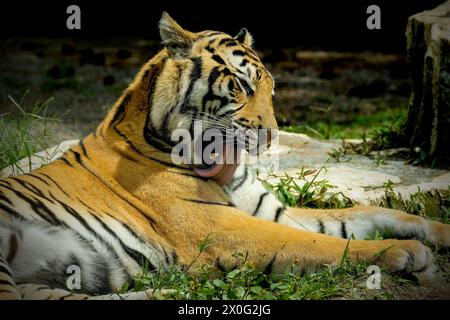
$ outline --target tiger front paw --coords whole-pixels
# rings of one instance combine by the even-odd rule
[[[413,240],[382,240],[380,241],[374,241],[372,248],[364,250],[356,250],[352,253],[358,255],[362,253],[370,262],[384,267],[387,271],[394,272],[419,273],[426,273],[433,272],[435,269],[434,259],[432,251],[426,246],[419,241]]]

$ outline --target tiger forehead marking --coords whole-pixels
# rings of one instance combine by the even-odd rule
[[[220,64],[227,64],[223,59],[224,55],[229,65],[235,68],[239,72],[244,73],[250,76],[249,72],[249,68],[251,68],[258,71],[259,78],[262,72],[270,77],[270,73],[265,68],[254,50],[247,46],[238,42],[238,41],[225,34],[213,36],[208,42],[204,49],[212,54],[213,59]]]
[[[267,81],[272,84],[272,90],[273,88],[273,79],[271,75],[264,66],[253,49],[224,33],[215,33],[215,34],[207,36],[205,38],[199,46],[200,48],[198,54],[202,54],[202,51],[206,51],[211,55],[211,59],[215,61],[219,65],[230,69],[233,74],[240,82],[240,86],[244,88],[246,94],[251,96],[254,92],[260,81]],[[230,86],[230,92],[232,89]]]

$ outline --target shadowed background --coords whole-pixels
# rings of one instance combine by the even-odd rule
[[[16,111],[12,98],[17,102],[28,92],[20,104],[26,109],[49,98],[54,98],[47,110],[52,114],[63,115],[64,124],[55,124],[58,134],[57,140],[82,136],[94,128],[131,80],[141,65],[160,49],[157,25],[162,11],[167,11],[184,27],[193,31],[208,29],[224,31],[234,35],[244,26],[254,35],[256,48],[265,63],[277,80],[277,99],[275,103],[279,124],[287,130],[303,132],[322,138],[357,137],[368,128],[392,123],[405,115],[410,91],[409,69],[405,55],[405,30],[408,16],[436,6],[441,2],[433,0],[393,1],[279,1],[268,3],[249,1],[155,1],[130,0],[123,2],[97,1],[16,1],[3,3],[0,16],[0,113]],[[67,30],[66,25],[66,8],[71,4],[78,4],[81,9],[81,30]],[[376,3],[381,9],[381,30],[366,29],[367,7]]]

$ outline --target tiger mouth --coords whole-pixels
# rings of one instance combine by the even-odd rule
[[[216,155],[211,155],[212,164],[203,164],[199,166],[194,167],[193,170],[196,174],[202,177],[209,178],[213,178],[218,184],[222,186],[226,184],[230,181],[234,174],[239,164],[240,156],[240,150],[236,145],[232,144],[224,144],[222,152],[220,152]]]

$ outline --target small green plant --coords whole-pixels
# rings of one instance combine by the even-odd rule
[[[350,158],[347,153],[348,149],[345,139],[342,139],[342,145],[338,149],[332,148],[328,153],[329,156],[337,162],[347,162],[351,160],[351,156]]]
[[[288,206],[295,207],[322,208],[342,208],[351,207],[355,205],[353,201],[340,192],[333,192],[329,190],[336,188],[326,180],[317,178],[322,170],[326,170],[325,165],[328,161],[318,170],[302,168],[295,177],[286,173],[282,176],[278,176],[270,172],[266,178],[260,178],[267,189],[272,190],[280,201]],[[269,182],[273,179],[277,180],[277,182]],[[307,176],[313,176],[309,180]]]
[[[422,192],[419,187],[417,192],[412,194],[407,198],[404,198],[400,193],[396,193],[393,189],[393,182],[389,180],[384,185],[384,193],[382,197],[376,201],[372,201],[372,204],[388,208],[391,208],[399,210],[412,214],[423,216],[440,221],[444,223],[450,223],[450,187],[446,190],[437,190]]]

